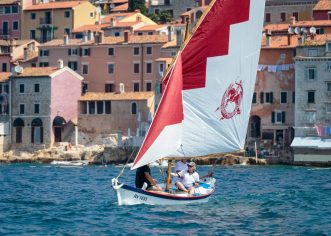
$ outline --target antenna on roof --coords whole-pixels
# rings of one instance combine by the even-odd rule
[[[316,35],[316,28],[314,27],[310,27],[309,32],[314,35],[315,33]]]
[[[306,34],[307,33],[307,29],[304,27],[303,26],[300,30],[302,34]]]
[[[294,28],[293,27],[289,27],[288,30],[289,35],[290,34],[294,34]]]
[[[294,32],[296,34],[300,34],[300,28],[299,27],[295,27]]]

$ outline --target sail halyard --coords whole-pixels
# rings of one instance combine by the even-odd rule
[[[200,156],[216,153],[232,153],[242,150],[245,140],[254,88],[261,40],[264,6],[264,1],[258,0],[214,0],[198,24],[194,32],[185,42],[176,60],[164,77],[169,79],[154,119],[141,148],[134,162],[133,169],[161,158],[189,156],[189,157]],[[172,99],[173,105],[177,104],[175,109],[167,110],[171,113],[183,114],[182,118],[157,129],[158,135],[155,135],[155,123],[167,117],[167,113],[162,113],[161,104],[168,100],[164,97],[174,88],[177,99],[179,94],[178,85],[181,86],[181,101]],[[179,107],[177,103],[181,104],[181,112]],[[180,85],[179,78],[183,81]],[[163,115],[159,115],[160,111]]]

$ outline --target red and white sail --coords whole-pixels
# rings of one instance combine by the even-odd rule
[[[211,4],[210,8],[187,43],[179,54],[173,67],[167,76],[169,78],[154,119],[143,143],[134,162],[133,169],[167,156],[177,157],[206,155],[213,153],[220,153],[238,151],[243,149],[245,140],[254,89],[261,42],[265,0],[214,0]]]

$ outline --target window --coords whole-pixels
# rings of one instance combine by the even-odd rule
[[[135,63],[133,64],[134,68],[134,73],[139,73],[140,69],[140,64],[139,63]]]
[[[287,94],[289,93],[285,92],[281,92],[281,96],[280,103],[287,103]]]
[[[108,55],[110,56],[114,56],[114,48],[108,48]]]
[[[152,63],[146,63],[146,73],[150,73],[148,74],[152,73]]]
[[[85,94],[88,90],[88,83],[86,82],[82,82],[82,93]]]
[[[295,17],[295,20],[298,21],[299,19],[299,13],[297,12],[293,12],[293,17]]]
[[[133,55],[139,55],[140,53],[140,48],[138,47],[134,47],[133,50]]]
[[[147,47],[146,50],[146,55],[152,55],[152,47]]]
[[[131,105],[131,113],[133,114],[137,114],[137,105],[134,101]]]
[[[310,123],[315,123],[316,121],[316,112],[314,111],[307,111],[306,114],[306,121]]]
[[[327,82],[327,91],[330,92],[331,92],[331,82]]]
[[[306,70],[307,74],[307,79],[310,80],[316,80],[316,68],[307,68],[307,72]]]
[[[35,114],[39,114],[39,112],[40,104],[34,104],[34,112]]]
[[[160,9],[154,9],[154,13],[156,14],[160,14]]]
[[[133,91],[135,92],[139,92],[139,83],[134,83],[134,84],[133,88],[134,87]]]
[[[159,72],[162,73],[164,72],[164,65],[165,64],[161,63],[159,65]]]
[[[35,93],[39,93],[40,91],[40,84],[34,84],[34,91]]]
[[[89,68],[87,64],[83,64],[82,67],[82,74],[88,74],[88,70]]]
[[[49,63],[47,62],[40,62],[39,65],[39,67],[48,67],[49,65]]]
[[[30,39],[36,39],[36,31],[34,30],[30,30]]]
[[[331,71],[331,62],[327,62],[327,71]]]
[[[78,55],[78,49],[76,48],[69,48],[68,51],[68,55],[70,56],[74,56]]]
[[[87,102],[80,102],[80,114],[87,114]]]
[[[24,93],[25,91],[25,85],[24,84],[20,84],[19,87],[19,93]]]
[[[266,23],[270,23],[271,21],[271,14],[270,13],[266,13],[265,16],[265,21]]]
[[[256,91],[255,93],[254,91],[253,96],[252,103],[257,103]]]
[[[90,101],[88,102],[89,114],[95,114],[95,102],[94,101]]]
[[[19,28],[18,21],[13,21],[13,30],[18,30]]]
[[[4,7],[0,7],[0,14],[4,14]]]
[[[64,34],[67,35],[71,35],[71,33],[70,28],[64,28]]]
[[[18,12],[18,6],[12,6],[12,12],[13,14],[17,14]]]
[[[2,63],[2,72],[7,72],[7,63]]]
[[[115,85],[112,83],[109,83],[105,84],[105,91],[106,93],[111,92],[115,92]]]
[[[30,18],[31,20],[35,20],[36,18],[36,13],[30,13]]]
[[[82,55],[85,56],[89,56],[90,54],[90,48],[83,48],[82,51]]]
[[[103,101],[97,101],[97,114],[103,114]]]
[[[326,45],[326,50],[327,52],[331,52],[331,42],[327,42]]]
[[[326,103],[326,111],[327,113],[331,113],[331,103]]]
[[[90,12],[90,17],[93,18],[94,16],[94,12]]]
[[[283,111],[273,111],[271,116],[272,122],[273,123],[280,124],[285,123],[286,119],[286,113]]]
[[[114,35],[115,37],[119,37],[120,36],[120,32],[115,32]]]
[[[70,11],[65,11],[64,14],[65,19],[66,18],[70,18]]]
[[[146,91],[152,91],[152,83],[151,82],[147,82],[146,85]]]
[[[20,115],[25,114],[25,104],[20,104],[19,107],[19,114],[22,114]]]
[[[316,34],[324,34],[324,28],[316,28]]]
[[[109,74],[113,74],[114,72],[114,64],[108,64],[108,72]]]
[[[39,56],[41,57],[45,57],[49,56],[49,50],[42,49],[40,50],[39,51]]]
[[[317,55],[317,49],[310,49],[312,48],[308,49],[308,56],[311,57],[316,57]]]
[[[261,92],[260,95],[260,102],[261,104],[266,103],[273,103],[273,92],[265,92],[267,93]]]
[[[295,92],[292,92],[292,102],[294,105],[295,101]]]
[[[111,101],[105,101],[105,114],[111,114]]]
[[[308,103],[315,103],[315,91],[308,91]]]
[[[282,12],[280,16],[281,20],[281,22],[285,22],[286,20],[286,13],[284,12]]]
[[[69,61],[68,63],[68,67],[75,71],[77,70],[77,61]]]
[[[5,14],[11,14],[11,7],[9,6],[5,6]]]
[[[148,35],[153,35],[153,32],[148,32]]]
[[[139,33],[136,35],[141,36],[144,34],[142,32],[137,32]]]

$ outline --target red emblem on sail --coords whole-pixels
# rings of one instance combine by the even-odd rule
[[[220,120],[221,119],[229,119],[236,115],[241,113],[240,106],[242,100],[243,94],[243,92],[242,81],[238,81],[240,82],[231,83],[225,92],[222,98],[220,107],[219,107],[214,111],[216,111],[220,110],[221,116]]]

